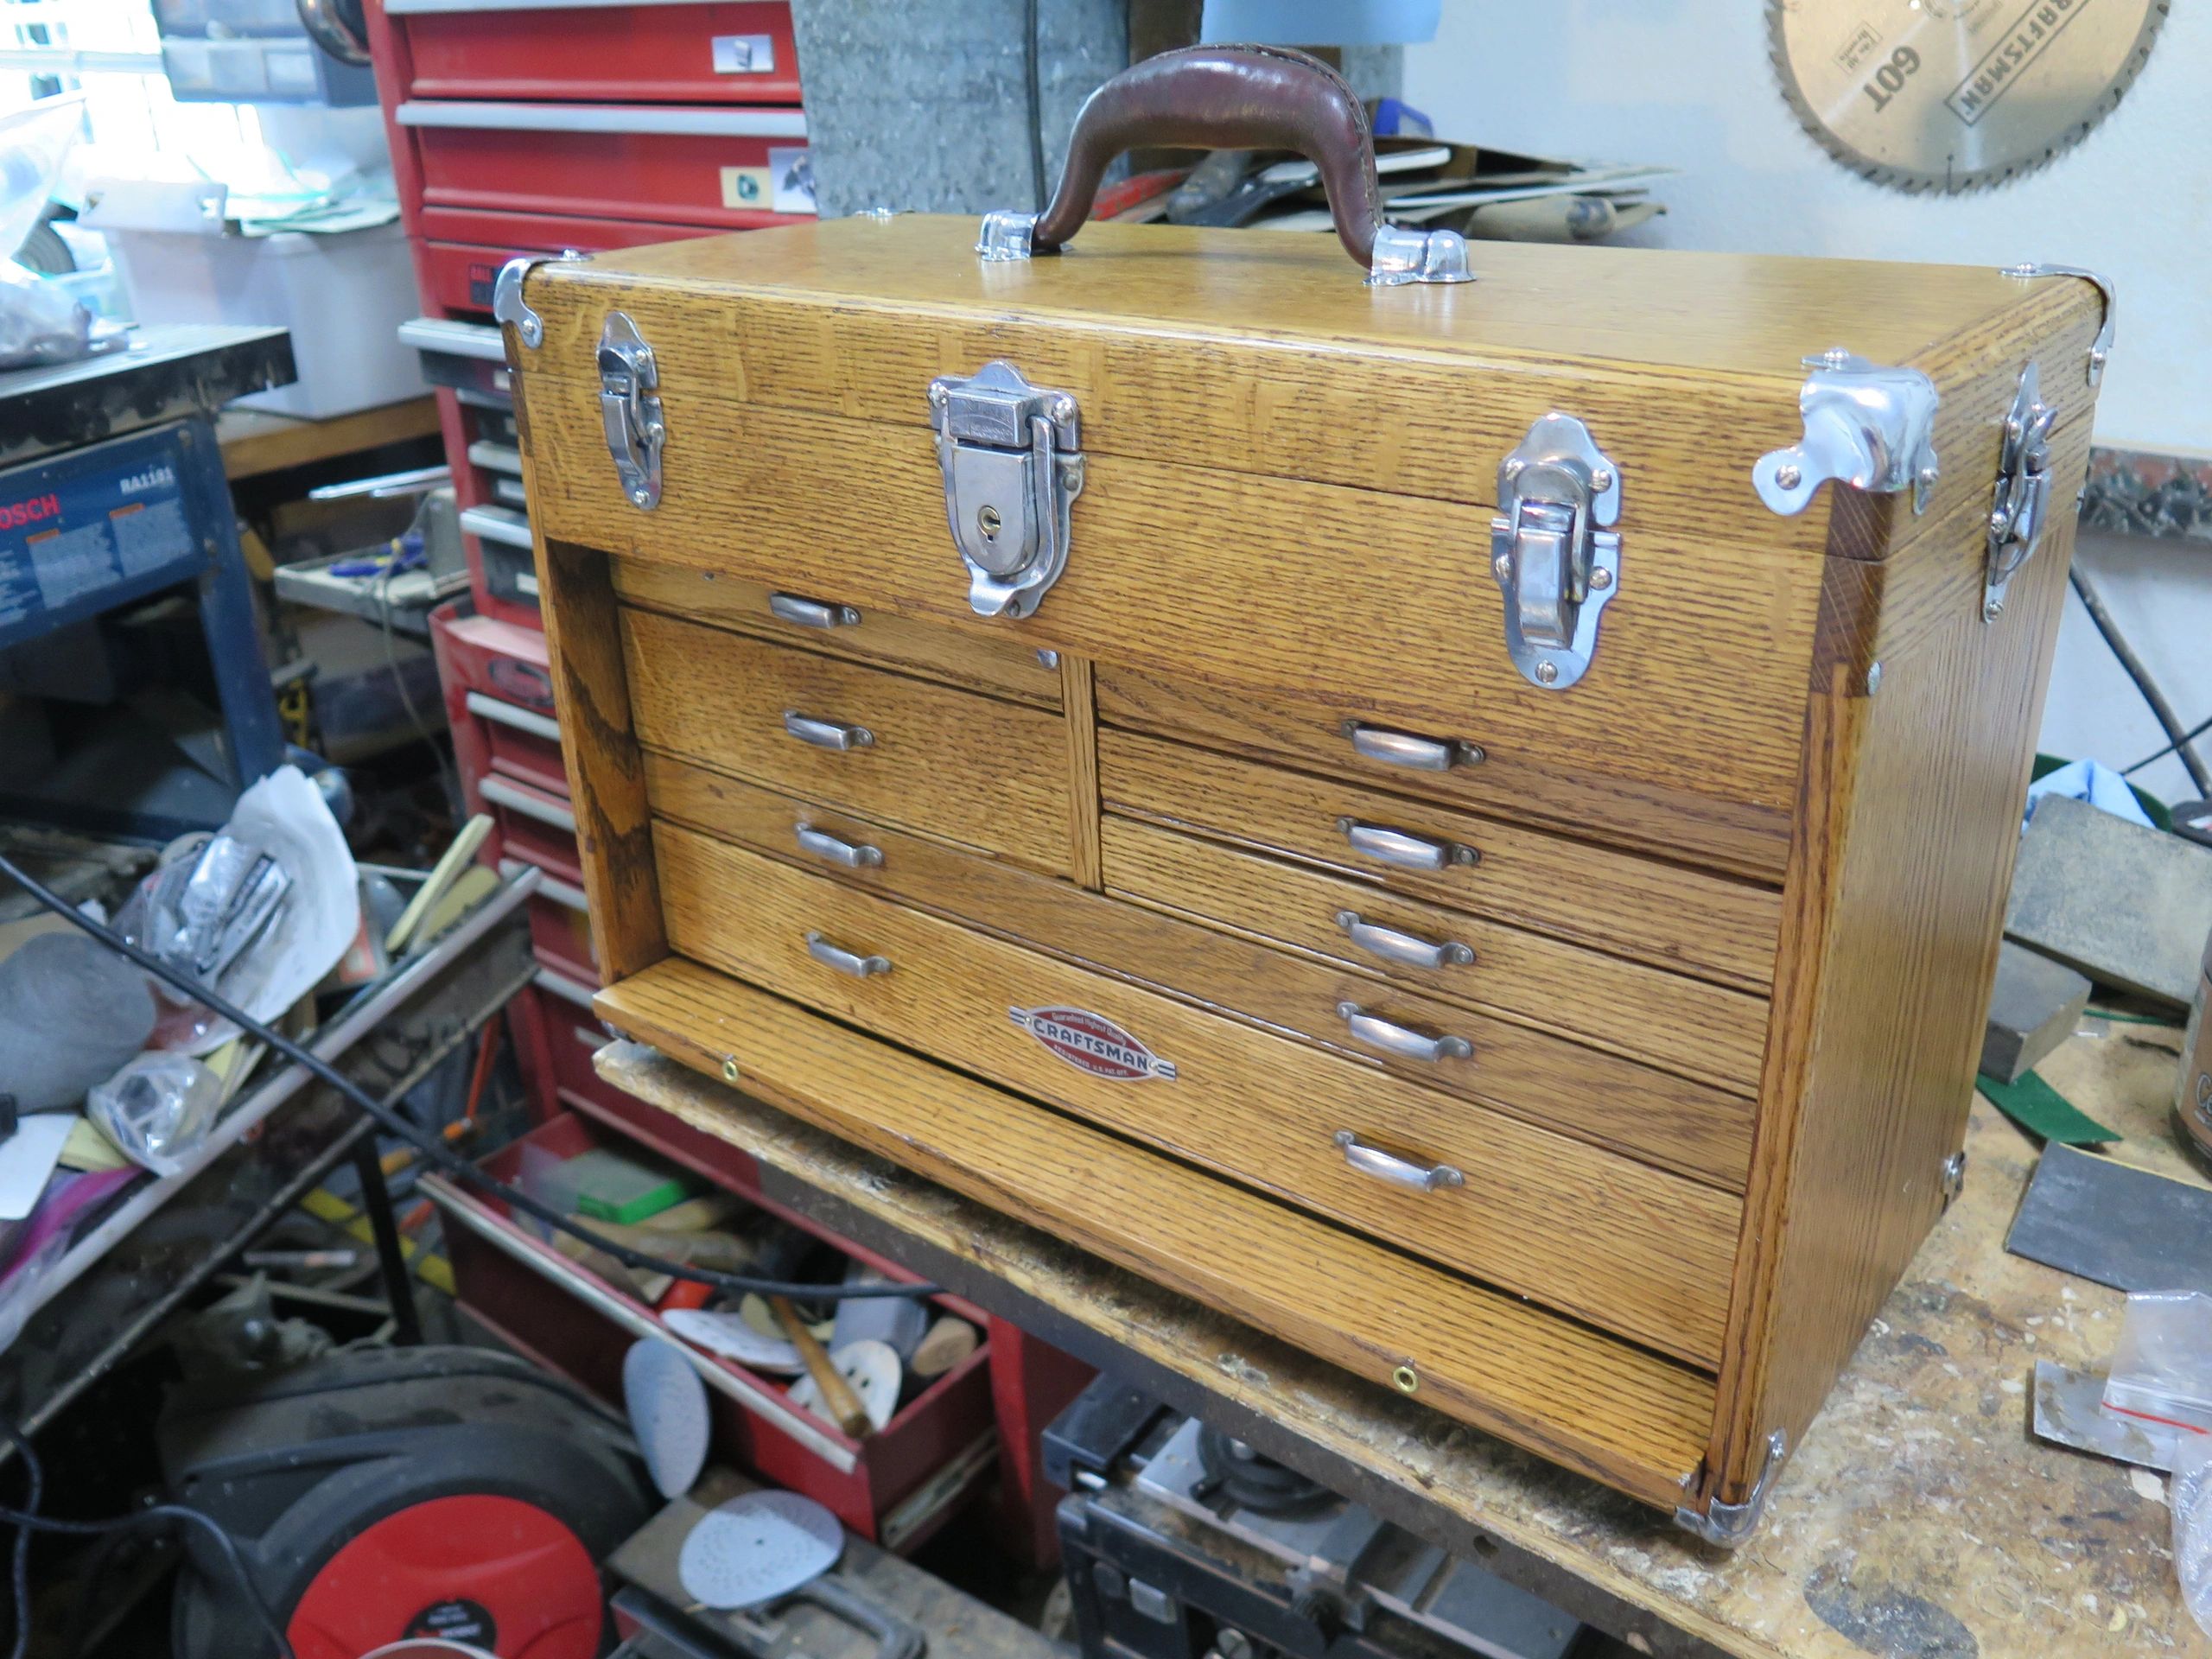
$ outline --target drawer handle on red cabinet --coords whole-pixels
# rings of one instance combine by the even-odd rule
[[[1348,721],[1343,728],[1357,753],[1366,759],[1405,768],[1434,772],[1447,772],[1456,766],[1480,764],[1485,758],[1485,752],[1478,746],[1453,740],[1435,739]]]
[[[1467,965],[1475,960],[1471,948],[1458,941],[1433,942],[1403,931],[1364,920],[1357,912],[1345,909],[1336,913],[1335,921],[1345,931],[1352,944],[1383,960],[1412,967],[1435,969],[1449,965]]]
[[[880,955],[861,955],[846,950],[830,942],[817,931],[809,931],[804,937],[807,951],[817,962],[852,976],[863,978],[891,972],[892,964],[888,959]]]
[[[1382,862],[1416,870],[1441,870],[1452,864],[1471,865],[1479,862],[1480,854],[1473,848],[1420,836],[1392,828],[1340,817],[1336,826],[1353,851]]]
[[[1419,1191],[1462,1187],[1465,1182],[1462,1172],[1449,1164],[1421,1165],[1361,1142],[1352,1130],[1338,1130],[1333,1137],[1335,1145],[1341,1149],[1347,1163],[1356,1170],[1389,1183]]]
[[[862,620],[861,613],[852,607],[810,599],[777,591],[769,596],[769,609],[776,618],[796,626],[821,630],[858,626]]]
[[[1469,1058],[1473,1052],[1467,1039],[1452,1035],[1428,1036],[1364,1012],[1357,1003],[1346,1001],[1338,1003],[1336,1012],[1344,1019],[1355,1040],[1382,1052],[1402,1058],[1428,1062]]]
[[[881,850],[873,845],[850,842],[801,820],[795,826],[796,842],[803,851],[848,868],[876,868],[884,863]]]
[[[792,709],[783,713],[783,726],[788,734],[815,747],[841,752],[872,747],[874,741],[873,733],[865,727],[839,723],[804,715]]]

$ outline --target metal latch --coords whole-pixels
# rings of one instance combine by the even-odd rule
[[[608,314],[596,352],[605,439],[625,496],[635,506],[648,511],[658,505],[661,493],[661,457],[665,435],[654,353],[627,315],[619,311]]]
[[[1999,470],[1987,528],[1988,550],[1982,612],[1985,622],[1993,622],[2002,613],[2008,581],[2031,558],[2046,525],[2050,487],[2049,439],[2057,411],[2040,400],[2038,365],[2031,359],[2024,366],[2014,400],[2004,423]]]
[[[1917,369],[1881,366],[1839,346],[1801,361],[1811,372],[1801,388],[1799,404],[1804,435],[1796,446],[1766,453],[1753,465],[1752,481],[1763,502],[1776,513],[1791,517],[1803,511],[1821,483],[1834,480],[1869,493],[1895,493],[1911,487],[1916,514],[1924,510],[1938,471],[1931,435],[1940,395],[1930,378]]]
[[[1031,385],[1012,363],[995,359],[973,377],[940,376],[930,384],[929,397],[951,533],[970,578],[969,603],[978,615],[1020,618],[1032,614],[1065,567],[1069,551],[1071,505],[1084,485],[1078,408],[1071,394]]]
[[[1599,614],[1619,587],[1620,537],[1610,528],[1618,519],[1621,495],[1620,469],[1599,450],[1580,419],[1555,411],[1535,421],[1519,446],[1501,462],[1498,473],[1499,515],[1492,522],[1491,568],[1503,594],[1506,642],[1512,662],[1528,682],[1546,689],[1564,690],[1581,679],[1595,654]]]

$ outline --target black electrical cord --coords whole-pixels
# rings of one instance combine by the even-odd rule
[[[705,1285],[726,1292],[822,1301],[893,1297],[927,1297],[941,1294],[937,1285],[874,1282],[834,1285],[770,1280],[715,1271],[658,1257],[607,1237],[519,1189],[493,1178],[448,1147],[442,1140],[381,1103],[312,1052],[247,1014],[193,977],[172,967],[70,906],[2,855],[0,873],[16,882],[42,906],[128,960],[238,1027],[333,1088],[388,1133],[407,1142],[437,1168],[505,1202],[511,1208],[594,1247],[629,1268]]]
[[[12,1421],[0,1416],[0,1433],[13,1445],[26,1470],[27,1506],[20,1510],[0,1507],[0,1522],[17,1528],[13,1554],[16,1633],[11,1652],[15,1659],[25,1659],[30,1635],[27,1545],[34,1531],[85,1537],[101,1537],[159,1522],[173,1522],[205,1529],[280,1659],[295,1659],[294,1649],[261,1594],[229,1534],[210,1516],[181,1504],[155,1504],[130,1513],[92,1522],[64,1520],[39,1514],[45,1484],[41,1460],[29,1438]]]
[[[1042,215],[1047,205],[1046,165],[1044,149],[1039,29],[1039,0],[1025,0],[1025,80],[1028,123],[1028,145],[1035,213]]]

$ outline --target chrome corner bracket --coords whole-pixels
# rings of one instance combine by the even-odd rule
[[[2002,614],[2008,581],[2032,557],[2048,524],[2050,486],[2049,441],[2057,412],[2040,399],[2038,365],[2031,359],[2022,371],[2015,398],[2004,421],[1999,468],[1987,526],[1988,548],[1982,609],[1984,622],[1993,622]]]
[[[1805,435],[1796,446],[1766,453],[1752,467],[1752,481],[1763,502],[1778,515],[1793,516],[1805,510],[1821,483],[1834,480],[1870,493],[1893,493],[1912,488],[1915,513],[1924,511],[1938,468],[1931,435],[1940,395],[1929,377],[1916,369],[1881,366],[1840,347],[1802,361],[1811,372],[1802,386],[1799,404]]]
[[[1732,1549],[1742,1544],[1756,1529],[1789,1448],[1786,1433],[1777,1428],[1766,1438],[1764,1459],[1751,1488],[1742,1503],[1728,1503],[1714,1501],[1701,1513],[1687,1506],[1677,1506],[1674,1518],[1678,1527],[1709,1544]],[[1685,1486],[1695,1483],[1695,1473],[1685,1478]]]
[[[1962,1192],[1967,1162],[1967,1153],[1962,1149],[1950,1154],[1941,1166],[1940,1182],[1943,1205],[1946,1210]]]
[[[2000,268],[1999,275],[2022,280],[2054,276],[2067,276],[2088,280],[2098,288],[2104,302],[2101,327],[2092,344],[2088,361],[2087,384],[2093,388],[2098,385],[2113,347],[2116,322],[2116,290],[2113,281],[2097,271],[2078,266],[2024,262]]]
[[[658,505],[661,493],[661,460],[665,432],[654,353],[627,314],[618,311],[607,315],[597,349],[604,435],[625,498],[634,506],[649,512]]]
[[[501,325],[513,324],[523,346],[534,351],[542,344],[543,334],[543,318],[524,301],[523,289],[529,272],[539,264],[550,263],[582,263],[590,257],[571,248],[556,256],[538,255],[518,256],[505,262],[495,279],[493,311],[495,321]]]
[[[994,359],[972,377],[942,376],[931,382],[928,395],[952,537],[969,573],[970,607],[979,615],[1019,619],[1032,614],[1065,568],[1070,547],[1071,504],[1084,486],[1079,410],[1071,394],[1031,385],[1013,364]]]
[[[1474,282],[1465,238],[1451,230],[1416,231],[1385,224],[1378,229],[1374,239],[1370,274],[1364,280],[1369,286],[1396,286],[1414,283],[1448,284]]]
[[[1622,502],[1620,470],[1596,445],[1586,424],[1573,416],[1554,411],[1538,419],[1498,467],[1499,513],[1491,524],[1491,571],[1503,592],[1506,645],[1515,666],[1529,683],[1548,690],[1571,688],[1586,673],[1597,649],[1599,615],[1619,586],[1621,543],[1614,530]]]
[[[1029,260],[1033,253],[1033,232],[1038,214],[1011,210],[996,210],[986,213],[981,222],[979,238],[974,250],[985,264]]]

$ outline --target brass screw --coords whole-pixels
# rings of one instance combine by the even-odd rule
[[[734,1085],[739,1081],[740,1069],[737,1062],[734,1057],[728,1057],[722,1063],[721,1074],[725,1082]]]
[[[1393,1372],[1390,1381],[1402,1394],[1412,1395],[1417,1392],[1420,1382],[1417,1371],[1411,1363],[1399,1365]]]
[[[995,507],[987,505],[978,511],[976,523],[986,540],[995,540],[1001,528],[1001,518]]]

